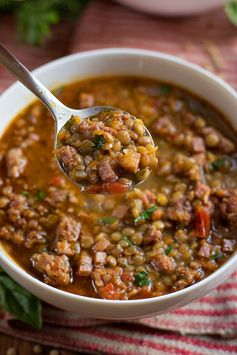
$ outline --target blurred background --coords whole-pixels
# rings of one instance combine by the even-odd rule
[[[7,46],[30,70],[57,58],[80,51],[110,47],[127,47],[151,49],[169,53],[198,64],[221,77],[237,89],[237,1],[212,0],[47,0],[0,0],[0,42]],[[44,307],[44,326],[42,330],[37,331],[23,325],[4,312],[4,304],[1,298],[1,279],[0,281],[0,336],[0,355],[28,355],[36,353],[55,355],[62,354],[67,355],[77,353],[101,354],[106,353],[105,344],[110,338],[112,354],[120,354],[118,345],[115,345],[117,327],[121,328],[126,336],[136,340],[139,344],[153,341],[153,348],[145,348],[143,354],[156,354],[157,349],[165,349],[165,345],[170,342],[174,332],[164,338],[165,327],[145,320],[133,325],[124,324],[118,325],[100,323],[83,321],[80,325],[77,342],[69,336],[76,316]],[[229,329],[237,329],[236,310],[235,303],[229,308],[224,303],[219,305],[223,317],[208,319],[212,325],[212,337],[204,337],[205,329],[195,329],[195,333],[185,337],[181,335],[174,341],[196,344],[199,354],[210,354],[219,351],[231,354],[237,354],[236,338],[218,342],[220,335],[220,323],[225,321]],[[63,335],[60,344],[55,342],[50,334],[50,326],[65,331],[70,341],[66,342]],[[0,93],[12,83],[13,79],[0,66]],[[173,332],[181,331],[174,318]],[[180,354],[192,354],[189,350],[184,350]],[[80,350],[76,344],[82,344]],[[86,338],[83,331],[88,333]],[[70,347],[73,351],[65,350]]]

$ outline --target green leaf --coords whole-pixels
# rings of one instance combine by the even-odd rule
[[[22,36],[25,41],[31,44],[36,45],[40,45],[43,41],[50,33],[50,26],[54,24],[58,23],[60,18],[58,9],[54,7],[52,0],[48,1],[31,1],[23,1],[20,7],[17,12],[17,27],[19,32]]]
[[[209,258],[212,260],[216,260],[224,257],[224,254],[222,252],[218,252],[216,253]]]
[[[36,197],[37,195],[37,199],[43,201],[44,200],[46,196],[46,192],[42,189],[38,189],[37,192]]]
[[[22,195],[26,197],[29,197],[29,191],[22,191]]]
[[[32,295],[26,290],[20,286],[5,273],[0,273],[0,306],[6,311],[13,315],[18,319],[38,329],[42,328],[42,310],[41,301]]]
[[[94,143],[95,145],[95,149],[101,149],[104,143],[105,143],[105,139],[103,135],[95,135]]]
[[[115,217],[103,217],[98,220],[103,224],[113,224],[116,220],[117,222],[117,218]]]
[[[134,220],[135,224],[142,221],[149,219],[154,211],[156,211],[158,207],[157,205],[152,205],[154,206],[149,207],[145,212],[140,215]]]
[[[61,18],[65,18],[66,16],[70,16],[70,20],[81,14],[83,10],[90,0],[69,0],[65,1],[59,0],[49,0],[45,1],[39,0],[12,1],[0,0],[0,8],[12,10],[16,13],[17,21],[17,28],[18,32],[26,42],[35,45],[39,45],[43,43],[44,39],[50,35],[52,26],[60,21]],[[4,6],[1,6],[1,1],[4,1]],[[5,4],[11,4],[6,7]]]
[[[225,11],[227,15],[227,16],[232,23],[233,24],[236,26],[237,26],[237,1],[235,0],[233,1],[228,2],[225,6]]]
[[[169,92],[170,94],[171,88],[169,85],[165,84],[161,86],[160,89],[160,94],[163,95],[167,95]]]
[[[149,285],[148,273],[144,271],[143,271],[139,273],[134,275],[134,280],[135,278],[134,284],[138,287],[142,287],[148,285]]]
[[[172,246],[170,245],[169,244],[165,250],[165,254],[168,255],[172,250]]]
[[[212,169],[215,171],[216,171],[225,166],[225,159],[221,158],[223,159],[218,159],[212,162],[211,165]]]

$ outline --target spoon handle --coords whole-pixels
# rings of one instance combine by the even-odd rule
[[[53,114],[56,119],[59,108],[64,109],[65,106],[37,79],[33,75],[16,57],[12,54],[0,43],[0,63],[18,80],[33,93],[46,105]]]

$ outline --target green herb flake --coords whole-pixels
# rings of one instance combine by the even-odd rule
[[[46,192],[42,189],[38,189],[36,196],[37,196],[37,199],[43,201],[44,200],[46,196]]]
[[[101,149],[104,143],[105,143],[105,139],[103,135],[95,135],[94,143],[95,145],[95,149]]]
[[[105,224],[113,224],[116,220],[117,222],[117,218],[115,217],[103,217],[99,219],[100,223]]]
[[[154,206],[149,207],[145,212],[140,215],[134,220],[135,224],[142,221],[147,220],[152,216],[153,212],[157,210],[158,206],[156,205],[152,205]]]
[[[225,159],[223,158],[219,159],[217,159],[211,163],[211,166],[212,170],[217,171],[225,166]]]
[[[231,1],[230,1],[226,3],[225,7],[225,11],[227,15],[227,16],[232,23],[233,24],[236,26],[237,26],[237,1],[235,0]]]
[[[171,87],[169,85],[165,84],[166,85],[162,85],[160,88],[160,94],[162,95],[166,95],[170,93],[171,89]]]
[[[170,245],[169,244],[165,250],[165,254],[168,255],[169,255],[169,254],[172,250],[172,246]]]
[[[22,195],[26,197],[29,197],[29,191],[22,191]]]
[[[209,258],[212,260],[216,260],[224,257],[224,254],[222,252],[218,252],[216,253]]]
[[[134,279],[135,279],[134,283],[137,287],[141,287],[149,285],[149,282],[148,273],[144,271],[143,271],[139,273],[134,275]]]
[[[124,236],[123,235],[122,240],[126,241],[129,245],[130,246],[134,246],[134,244],[128,237]]]
[[[13,315],[18,319],[38,329],[42,329],[42,310],[41,301],[32,295],[26,290],[19,285],[4,272],[1,272],[0,277],[0,307],[9,313]]]

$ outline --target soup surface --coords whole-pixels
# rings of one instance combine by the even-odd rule
[[[27,271],[44,282],[72,293],[108,299],[131,299],[153,297],[180,290],[201,280],[216,270],[234,252],[236,243],[237,211],[236,146],[226,135],[230,130],[227,125],[223,125],[223,117],[213,107],[183,90],[173,86],[142,78],[122,77],[109,77],[84,81],[60,88],[54,92],[69,107],[80,108],[96,105],[108,105],[120,108],[142,119],[150,131],[158,148],[159,162],[157,167],[143,185],[125,194],[111,196],[82,194],[77,187],[62,174],[56,162],[53,151],[54,125],[52,117],[40,103],[36,102],[18,115],[7,129],[0,142],[0,239],[8,253]],[[226,130],[217,130],[223,126]]]

